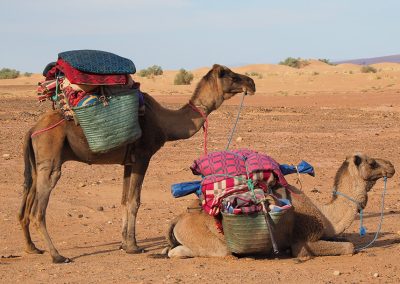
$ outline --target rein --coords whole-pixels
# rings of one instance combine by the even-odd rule
[[[207,155],[207,147],[208,129],[208,119],[206,114],[201,109],[194,105],[192,101],[189,101],[189,106],[196,112],[200,114],[203,119],[205,119],[205,120],[204,124],[202,128],[203,128],[204,136],[204,155]]]
[[[200,108],[195,105],[194,105],[192,101],[189,101],[189,106],[196,112],[200,114],[203,119],[205,119],[205,122],[203,126],[204,136],[204,155],[207,155],[207,148],[208,128],[208,119],[206,114]],[[247,94],[246,90],[243,94],[240,105],[239,106],[236,118],[229,137],[227,145],[225,150],[228,150],[230,145],[238,123],[240,116],[240,114],[244,104],[244,99]]]
[[[373,244],[376,240],[381,230],[384,214],[383,216],[384,210],[384,201],[387,188],[387,177],[385,176],[383,177],[384,183],[384,187],[382,195],[381,208],[380,221],[378,227],[378,228],[372,241],[366,245],[354,249],[358,252],[367,248]],[[363,210],[359,202],[358,202],[352,198],[347,195],[337,191],[333,191],[333,195],[340,195],[353,202],[356,204],[360,211],[360,227],[359,232],[360,236],[365,236],[366,232],[366,228],[363,225]]]
[[[63,119],[56,123],[46,128],[36,131],[31,134],[31,138],[33,138],[33,137],[43,133],[52,129],[56,127],[61,124],[61,123],[65,121],[64,117]]]

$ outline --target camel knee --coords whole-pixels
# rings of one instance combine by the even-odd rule
[[[173,258],[190,258],[194,257],[192,250],[185,246],[181,245],[167,251],[169,252],[168,253],[168,257]]]

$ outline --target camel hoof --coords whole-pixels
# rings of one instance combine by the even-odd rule
[[[30,248],[25,249],[25,252],[29,254],[42,254],[46,251],[42,250],[41,250],[37,248],[34,246],[32,247],[28,247]]]
[[[126,244],[122,243],[121,244],[119,247],[119,250],[124,250],[125,252],[127,248]]]
[[[145,249],[138,247],[134,248],[126,248],[125,251],[126,253],[131,254],[138,254],[145,253],[146,251]]]
[[[64,257],[60,255],[57,256],[52,258],[53,263],[71,263],[72,261],[71,259]]]

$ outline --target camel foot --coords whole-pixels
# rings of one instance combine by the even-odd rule
[[[37,247],[33,245],[34,246],[30,246],[25,249],[25,252],[29,254],[43,254],[44,252],[44,250],[41,250],[37,248]]]
[[[71,263],[72,261],[71,259],[64,257],[60,255],[53,257],[52,258],[53,263]]]
[[[139,247],[127,248],[126,246],[125,251],[126,253],[131,254],[137,254],[144,253],[147,251],[144,249]]]
[[[126,244],[122,243],[121,244],[119,247],[120,250],[122,250],[126,251],[127,248]]]

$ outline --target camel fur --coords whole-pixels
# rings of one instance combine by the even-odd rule
[[[280,250],[291,249],[293,257],[304,257],[328,255],[339,255],[352,254],[355,246],[350,242],[329,241],[342,233],[351,225],[360,209],[364,209],[367,204],[367,194],[375,184],[377,180],[385,176],[389,178],[394,175],[395,169],[389,161],[371,158],[363,154],[356,154],[346,158],[346,159],[337,171],[334,182],[334,191],[342,193],[355,200],[357,204],[340,195],[333,195],[332,199],[327,205],[317,205],[301,191],[290,185],[287,189],[290,195],[294,209],[294,221],[291,229],[288,234],[277,241]],[[231,254],[225,242],[223,235],[217,232],[214,219],[202,211],[181,214],[170,225],[167,236],[169,247],[166,251],[169,257],[194,257],[198,256],[207,257],[223,257]]]
[[[252,96],[255,92],[255,83],[250,77],[235,73],[225,66],[215,64],[212,68],[199,82],[188,104],[177,110],[170,110],[163,107],[148,94],[144,94],[145,108],[145,115],[139,118],[142,134],[141,138],[129,145],[101,154],[96,154],[90,151],[87,141],[81,128],[72,121],[65,121],[55,128],[32,137],[32,133],[46,128],[59,122],[62,118],[61,112],[57,110],[46,113],[41,117],[34,127],[30,129],[26,135],[24,146],[25,178],[22,202],[18,216],[23,231],[27,253],[44,253],[36,247],[31,238],[29,226],[31,222],[40,232],[48,246],[53,262],[58,263],[68,262],[71,260],[59,254],[53,243],[46,228],[46,211],[51,191],[56,185],[61,175],[62,164],[67,161],[77,161],[89,164],[124,164],[124,170],[122,204],[123,209],[122,224],[122,248],[128,253],[138,253],[143,251],[137,245],[135,234],[137,213],[139,208],[142,183],[151,158],[167,141],[171,141],[189,138],[201,129],[205,121],[205,117],[218,108],[223,102],[236,94],[244,92]],[[126,156],[134,157],[134,163],[126,163]]]

